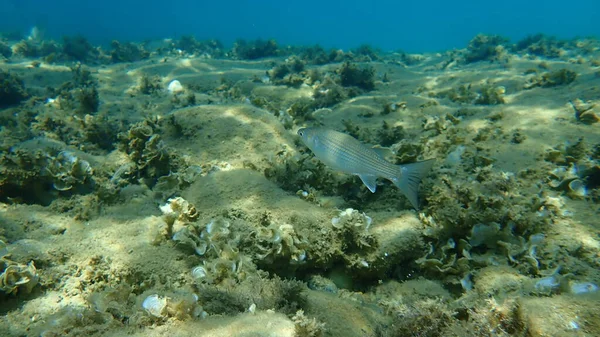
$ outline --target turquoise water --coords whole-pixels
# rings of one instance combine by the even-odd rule
[[[597,16],[600,11],[600,3],[593,0],[578,1],[574,3],[554,0],[548,1],[434,1],[367,1],[347,0],[322,1],[314,0],[286,2],[278,1],[196,1],[189,0],[171,1],[84,1],[64,0],[60,1],[2,0],[0,4],[0,30],[17,30],[25,32],[35,25],[44,27],[50,37],[58,38],[63,35],[83,34],[94,43],[106,43],[113,39],[132,40],[157,39],[192,34],[201,39],[219,39],[228,45],[236,39],[274,38],[284,44],[321,44],[326,47],[353,48],[363,43],[368,43],[386,50],[404,50],[410,52],[429,52],[463,47],[476,33],[499,34],[517,40],[530,34],[543,33],[561,38],[600,35],[600,28],[597,24]]]

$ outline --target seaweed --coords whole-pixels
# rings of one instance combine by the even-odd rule
[[[504,104],[505,102],[504,98],[505,90],[504,86],[495,86],[489,83],[483,85],[478,91],[474,91],[471,84],[461,85],[431,95],[437,98],[448,98],[450,101],[463,104],[468,104],[472,103],[480,105],[491,105]]]
[[[525,84],[524,89],[530,89],[536,87],[542,87],[547,88],[571,84],[577,77],[577,72],[564,68],[558,70],[541,74],[532,78]]]
[[[134,62],[146,59],[149,57],[150,53],[143,48],[143,47],[130,42],[123,44],[116,40],[111,41],[111,48],[113,49],[111,52],[111,59],[113,63],[126,62]]]
[[[249,299],[241,293],[226,291],[213,287],[207,286],[202,286],[199,290],[198,295],[198,299],[203,305],[203,309],[213,314],[234,315],[244,312],[249,305]]]
[[[471,90],[471,84],[466,85],[459,85],[458,87],[454,87],[450,89],[438,93],[434,96],[440,98],[447,97],[450,101],[458,103],[471,103],[478,95]]]
[[[484,105],[493,105],[504,104],[505,100],[503,96],[505,92],[505,87],[497,87],[492,85],[486,84],[480,89],[478,97],[474,101],[475,104]]]
[[[175,42],[175,47],[180,50],[190,53],[192,53],[197,49],[200,42],[196,40],[196,38],[192,35],[183,35],[180,39]]]
[[[270,80],[276,84],[282,84],[294,87],[296,87],[304,83],[304,77],[301,73],[305,70],[305,64],[302,60],[295,56],[291,56],[282,64],[277,65],[272,69],[268,73]]]
[[[155,121],[147,120],[143,120],[145,121],[132,125],[128,132],[119,133],[119,138],[121,142],[120,147],[136,165],[136,172],[140,177],[144,178],[147,185],[152,187],[157,183],[159,178],[179,171],[179,163],[175,154],[171,149],[167,147],[158,132],[159,127]]]
[[[304,48],[300,55],[302,59],[311,64],[318,65],[323,65],[331,62],[329,55],[324,48],[319,45],[313,45],[315,46]]]
[[[146,95],[152,95],[158,93],[163,90],[162,89],[161,81],[160,77],[156,76],[151,77],[147,74],[143,74],[140,78],[139,83],[139,92]]]
[[[89,42],[86,38],[80,35],[74,36],[63,36],[63,46],[62,51],[69,59],[83,62],[90,60],[93,56],[97,56],[97,52],[94,48]]]
[[[44,158],[42,153],[25,151],[18,149],[11,153],[1,154],[2,163],[0,170],[1,175],[0,182],[0,200],[3,202],[21,202],[33,204],[49,205],[52,199],[50,183],[48,180],[41,178],[41,167],[43,167]]]
[[[376,49],[371,46],[367,44],[362,44],[357,48],[352,50],[352,52],[356,55],[361,56],[367,58],[368,61],[376,61],[381,59],[378,55],[381,51]]]
[[[467,51],[465,55],[465,62],[470,63],[481,61],[498,61],[504,52],[504,45],[508,44],[508,39],[505,38],[498,35],[491,35],[477,34],[470,42],[467,48]]]
[[[420,63],[425,59],[422,55],[418,55],[410,54],[403,52],[401,52],[400,57],[401,61],[406,65],[409,66],[415,65]]]
[[[542,75],[543,80],[542,87],[551,87],[570,84],[577,78],[577,72],[563,68],[559,70],[548,73]]]
[[[38,56],[43,57],[44,61],[48,63],[51,63],[56,60],[65,57],[61,53],[61,49],[62,49],[60,45],[53,41],[42,41],[38,48],[37,47]]]
[[[32,204],[48,205],[60,195],[69,196],[76,194],[86,194],[92,192],[94,187],[93,171],[89,163],[70,151],[62,150],[63,144],[59,142],[41,138],[36,140],[26,141],[16,145],[11,153],[6,153],[1,158],[0,173],[0,200],[7,202],[21,202]]]
[[[23,80],[18,76],[0,69],[0,108],[2,108],[17,104],[19,103],[28,97],[24,84]]]
[[[87,68],[83,67],[81,63],[78,63],[70,67],[72,74],[72,84],[76,87],[83,87],[97,84],[91,73]]]
[[[291,70],[289,66],[285,63],[277,65],[275,67],[268,72],[269,76],[271,80],[280,80],[282,79],[291,72]]]
[[[549,58],[557,58],[561,56],[563,52],[562,49],[566,44],[565,42],[559,41],[555,38],[546,36],[542,34],[538,34],[534,35],[530,35],[517,42],[512,48],[515,52],[525,52],[534,55]]]
[[[266,41],[261,39],[249,42],[243,39],[238,39],[235,43],[232,51],[234,56],[240,59],[249,60],[253,60],[268,57],[277,56],[279,51],[278,45],[276,41],[272,39]]]
[[[77,93],[76,97],[79,104],[78,112],[82,114],[87,114],[99,111],[98,110],[99,104],[100,103],[99,98],[98,92],[95,85],[87,87],[81,88]]]
[[[403,127],[400,125],[396,126],[392,126],[384,120],[381,128],[377,130],[377,135],[379,140],[378,143],[382,146],[387,147],[399,142],[399,141],[407,137]]]
[[[215,39],[211,39],[202,41],[198,41],[193,35],[183,35],[180,39],[175,41],[173,45],[175,48],[186,53],[191,54],[208,55],[211,57],[222,57],[224,54],[224,47],[221,41]]]
[[[420,337],[437,337],[446,336],[445,328],[454,320],[454,312],[448,305],[441,300],[437,299],[427,299],[416,301],[412,303],[404,303],[398,306],[391,307],[387,310],[393,312],[394,322],[387,335],[393,337],[411,336]]]
[[[7,59],[11,57],[13,53],[12,48],[2,41],[0,41],[0,55]]]
[[[69,81],[62,84],[58,90],[59,98],[54,102],[62,109],[73,109],[80,114],[88,114],[97,112],[100,102],[97,87],[97,82],[89,70],[83,67],[80,62],[71,67],[72,79]],[[54,90],[50,88],[48,91],[49,95],[55,94]]]
[[[370,91],[374,89],[375,85],[375,69],[371,66],[367,66],[360,68],[355,64],[350,62],[345,62],[337,71],[340,77],[340,82],[342,86],[347,87],[356,87],[362,89],[366,91]]]
[[[39,56],[39,47],[32,42],[27,40],[22,40],[20,41],[14,45],[14,54],[26,57],[35,57]]]
[[[122,127],[122,123],[119,123],[119,121],[109,117],[107,114],[100,114],[98,115],[89,117],[84,119],[83,128],[85,140],[94,146],[87,146],[88,152],[92,152],[93,148],[95,146],[104,151],[111,151],[115,149],[115,144],[118,140],[118,132]]]
[[[314,89],[313,93],[314,105],[313,103],[314,108],[322,108],[331,107],[345,100],[349,97],[349,91],[339,85],[330,79],[326,79],[322,84]]]
[[[292,105],[288,110],[289,115],[293,118],[296,123],[301,123],[305,121],[314,119],[311,114],[314,110],[314,100],[307,98],[301,98],[292,104]]]

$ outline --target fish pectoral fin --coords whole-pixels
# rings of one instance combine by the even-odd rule
[[[371,175],[359,175],[361,174],[358,175],[362,181],[372,193],[375,193],[376,190],[377,176]]]

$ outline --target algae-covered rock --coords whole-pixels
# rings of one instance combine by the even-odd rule
[[[501,104],[505,103],[504,95],[507,90],[502,86],[498,86],[487,83],[476,90],[471,84],[458,86],[436,93],[434,97],[442,98],[446,97],[453,102],[464,104],[493,105]]]
[[[363,90],[368,91],[373,90],[375,86],[374,75],[375,77],[375,69],[370,66],[358,67],[355,63],[345,62],[337,71],[340,77],[340,84],[345,87],[357,87]]]
[[[338,84],[331,78],[327,78],[315,87],[313,94],[313,104],[314,108],[322,108],[331,107],[346,100],[351,94],[349,91]]]
[[[145,95],[155,95],[161,92],[163,88],[160,77],[156,76],[150,76],[146,74],[143,74],[138,81],[137,91]]]
[[[558,70],[541,74],[532,78],[525,84],[524,89],[530,89],[536,87],[542,87],[547,88],[571,84],[578,76],[576,72],[565,68],[562,69]]]
[[[73,36],[64,36],[63,38],[62,51],[67,58],[74,60],[83,62],[92,60],[98,56],[98,52],[84,36],[80,35]]]
[[[301,336],[296,333],[296,326],[293,320],[285,315],[271,311],[257,311],[259,312],[241,314],[234,317],[223,317],[217,316],[197,321],[190,321],[183,325],[169,325],[155,326],[138,331],[130,334],[134,337],[157,337],[169,335],[176,335],[182,337],[245,337],[253,335],[258,335],[266,337],[296,337]],[[114,334],[115,337],[119,334]]]
[[[177,48],[176,51],[181,51],[185,52],[189,54],[194,54],[207,57],[209,58],[214,57],[220,57],[224,56],[225,50],[222,42],[216,39],[211,39],[207,40],[199,41],[192,35],[184,35],[179,39],[173,42],[173,47]]]
[[[161,136],[155,131],[159,126],[154,122],[146,119],[145,121],[132,125],[128,132],[120,134],[121,146],[135,164],[140,175],[144,177],[149,185],[154,186],[160,177],[165,176],[178,171],[176,160],[174,155],[166,145]]]
[[[575,119],[585,124],[592,124],[600,122],[600,108],[597,102],[593,101],[589,101],[585,102],[579,98],[569,102],[575,111]]]
[[[25,40],[21,40],[13,46],[13,50],[14,54],[26,57],[37,57],[39,54],[39,48],[33,41]]]
[[[22,78],[9,72],[0,69],[0,108],[2,108],[20,103],[22,101],[28,96]]]
[[[528,53],[532,55],[549,58],[557,58],[561,56],[565,53],[564,49],[568,44],[566,42],[558,40],[555,38],[549,37],[542,34],[537,34],[528,36],[517,42],[513,47],[515,51],[523,53]]]
[[[504,96],[506,89],[501,86],[497,86],[487,85],[483,87],[479,90],[479,95],[474,102],[475,104],[490,105],[504,104],[505,102]]]
[[[13,53],[12,48],[8,46],[5,42],[0,40],[0,55],[7,59],[11,57]]]
[[[53,186],[56,190],[63,191],[70,190],[75,187],[80,187],[93,184],[92,178],[93,172],[89,162],[79,158],[69,151],[61,151],[56,157],[51,159],[45,169],[53,182]]]
[[[504,45],[508,44],[508,39],[497,35],[489,35],[477,34],[470,42],[467,48],[467,51],[465,55],[465,61],[468,63],[487,60],[488,61],[497,61],[501,59],[505,53],[505,49]]]
[[[39,281],[39,276],[33,261],[30,262],[26,265],[15,262],[9,259],[9,245],[8,245],[0,239],[0,290],[7,294],[17,295],[18,294],[29,294]]]
[[[111,52],[111,59],[113,63],[126,62],[133,62],[143,60],[149,57],[150,53],[141,46],[130,42],[123,44],[116,40],[111,41],[111,48],[113,49]]]
[[[8,294],[15,294],[22,293],[27,294],[31,292],[34,287],[38,284],[39,278],[37,271],[32,261],[26,265],[19,264],[3,258],[0,262],[0,290]]]
[[[279,52],[278,45],[276,41],[272,39],[267,41],[259,39],[254,41],[248,41],[240,39],[235,42],[232,52],[233,56],[242,59],[251,60],[274,56],[276,56]]]
[[[537,337],[546,336],[561,336],[584,335],[595,336],[600,333],[600,294],[588,296],[578,296],[562,295],[542,298],[530,297],[523,298],[519,300],[519,307],[518,314],[520,319],[528,328],[529,336]]]
[[[305,70],[305,62],[293,55],[284,61],[284,63],[278,65],[271,69],[268,73],[270,80],[277,83],[279,81],[283,82],[284,78],[290,74],[297,74]]]

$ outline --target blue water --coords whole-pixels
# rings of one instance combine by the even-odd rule
[[[237,38],[275,38],[282,44],[320,44],[326,47],[349,48],[368,43],[386,50],[402,50],[410,52],[424,52],[463,48],[476,33],[499,34],[515,40],[539,32],[562,38],[581,36],[600,36],[600,26],[597,21],[600,10],[600,0],[584,0],[569,2],[553,0],[541,1],[508,0],[500,1],[397,1],[390,0],[368,1],[347,0],[323,1],[314,0],[294,1],[201,1],[185,0],[173,1],[107,0],[101,1],[77,0],[0,0],[0,30],[19,30],[25,32],[33,25],[44,26],[48,37],[59,38],[63,35],[82,34],[95,43],[105,43],[113,39],[134,40],[173,37],[192,34],[201,39],[216,38],[229,45]]]

